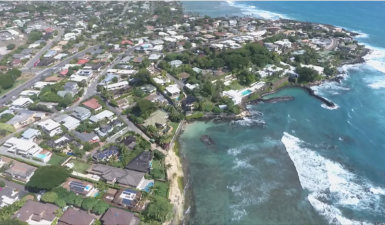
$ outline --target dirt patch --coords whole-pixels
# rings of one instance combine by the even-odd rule
[[[19,80],[28,80],[34,77],[35,75],[35,73],[29,72],[23,72],[19,78],[16,79]]]
[[[27,201],[32,200],[34,200],[35,197],[33,195],[27,194],[29,195],[24,196],[22,199]]]

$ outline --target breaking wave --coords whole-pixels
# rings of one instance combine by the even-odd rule
[[[307,148],[303,147],[304,142],[296,137],[285,132],[281,140],[285,146],[290,158],[293,162],[297,171],[302,188],[309,191],[308,199],[312,206],[332,224],[349,224],[362,223],[344,217],[341,211],[338,207],[345,207],[354,210],[364,211],[371,214],[379,214],[384,210],[384,206],[380,204],[380,196],[385,194],[384,189],[377,187],[373,187],[368,181],[361,178],[344,168],[341,164],[334,162]]]
[[[284,18],[289,19],[289,17],[283,14],[276,13],[264,10],[258,9],[257,7],[244,4],[233,1],[227,1],[227,3],[231,6],[239,8],[244,15],[249,15],[265,19],[275,19]]]

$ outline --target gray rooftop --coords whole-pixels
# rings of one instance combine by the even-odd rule
[[[29,138],[36,136],[40,134],[40,131],[36,129],[30,128],[27,129],[27,130],[23,132],[22,137],[27,139],[31,139]]]

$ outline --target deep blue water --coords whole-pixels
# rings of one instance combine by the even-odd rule
[[[274,95],[281,96],[289,95],[294,97],[294,101],[250,106],[251,112],[259,111],[263,112],[263,116],[254,115],[250,120],[227,124],[219,124],[198,122],[190,125],[181,137],[183,147],[182,151],[189,165],[189,186],[192,192],[192,206],[190,212],[191,224],[299,224],[322,223],[351,224],[360,221],[371,223],[385,221],[385,63],[385,39],[385,15],[383,2],[238,2],[184,2],[185,8],[212,16],[241,15],[252,13],[256,16],[271,18],[284,17],[300,20],[332,24],[363,33],[358,40],[372,47],[374,51],[367,59],[367,63],[342,68],[346,73],[346,78],[341,84],[333,83],[325,84],[314,89],[320,94],[338,105],[338,109],[329,109],[323,106],[321,102],[299,89],[286,89]],[[198,141],[201,134],[209,134],[216,142],[216,148],[210,149]]]

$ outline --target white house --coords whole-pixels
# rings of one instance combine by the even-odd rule
[[[111,84],[104,86],[106,90],[114,90],[121,89],[127,87],[128,87],[128,82],[126,81],[121,81],[123,82],[119,82]]]
[[[3,147],[9,147],[8,152],[19,154],[25,156],[32,156],[42,150],[37,144],[31,141],[23,139],[19,139],[14,137],[12,137],[4,143]]]
[[[168,85],[170,86],[166,87],[166,91],[172,96],[174,97],[179,96],[180,92],[180,90],[176,84],[172,85]]]
[[[37,124],[43,129],[44,133],[45,132],[51,137],[55,136],[56,135],[61,133],[62,131],[59,123],[56,122],[51,119],[50,119],[43,121]]]
[[[55,82],[49,82],[39,81],[35,83],[34,86],[35,89],[39,89],[39,90],[45,87],[46,86],[55,84]]]
[[[111,121],[111,120],[115,119],[115,114],[108,110],[105,110],[96,115],[92,116],[91,116],[89,120],[92,122],[97,122],[104,119],[107,119]]]
[[[24,108],[28,106],[28,105],[34,103],[32,102],[34,101],[29,98],[19,97],[21,98],[19,98],[12,102],[11,107],[18,108]]]
[[[66,114],[64,114],[58,117],[54,118],[55,121],[61,124],[69,130],[72,130],[76,128],[76,127],[80,125],[80,120],[76,119],[73,117]]]

